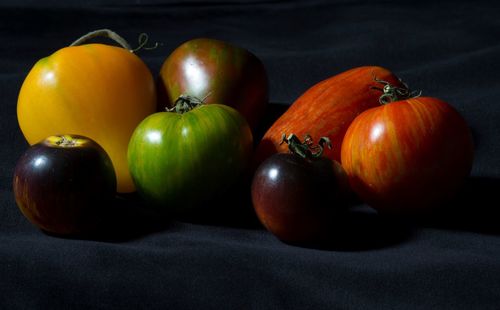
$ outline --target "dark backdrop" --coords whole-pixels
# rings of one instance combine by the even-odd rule
[[[500,305],[500,230],[497,193],[500,189],[499,97],[500,93],[500,5],[486,2],[448,1],[265,1],[80,1],[76,4],[60,1],[2,1],[0,8],[0,309],[116,308],[221,309],[372,309],[376,308],[429,309],[498,309]],[[111,28],[132,42],[142,31],[163,44],[159,49],[140,53],[155,75],[166,56],[180,43],[196,37],[211,37],[228,41],[251,50],[264,62],[270,79],[271,101],[268,122],[309,87],[321,80],[355,66],[376,64],[389,68],[415,88],[424,90],[424,94],[446,100],[461,112],[472,129],[477,147],[471,179],[449,211],[429,221],[405,222],[382,219],[372,212],[361,212],[345,226],[345,242],[330,247],[310,248],[283,244],[257,224],[251,213],[208,218],[198,221],[173,221],[166,224],[135,213],[141,204],[133,199],[120,202],[124,214],[120,217],[114,235],[95,240],[65,239],[44,234],[29,224],[16,207],[11,187],[14,164],[27,147],[16,122],[16,101],[20,85],[33,64],[86,32],[100,28]],[[232,211],[248,208],[248,200],[242,196],[227,204]]]

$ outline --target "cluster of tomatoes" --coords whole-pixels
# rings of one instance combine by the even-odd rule
[[[460,190],[472,167],[474,147],[470,130],[461,115],[449,104],[436,98],[424,97],[418,92],[410,91],[407,86],[391,72],[381,67],[366,66],[349,70],[316,84],[299,97],[265,134],[256,151],[256,156],[260,162],[274,153],[286,152],[287,145],[280,142],[283,132],[292,132],[299,136],[329,137],[334,148],[325,150],[324,154],[331,162],[331,176],[323,177],[308,167],[308,173],[302,172],[290,177],[290,173],[283,173],[281,183],[287,186],[285,193],[272,181],[288,166],[314,166],[319,164],[315,158],[293,159],[280,155],[264,161],[262,171],[258,171],[253,186],[256,191],[253,196],[254,206],[264,225],[281,239],[292,242],[297,242],[320,239],[330,227],[332,215],[340,218],[349,204],[350,191],[381,213],[402,216],[419,216],[431,214],[442,206]],[[308,187],[303,180],[310,184],[313,177],[328,183],[329,191],[320,186]],[[273,200],[258,198],[259,191],[266,191],[267,195],[278,197]],[[273,186],[274,194],[260,188]],[[305,202],[303,197],[310,197],[310,203]],[[302,164],[295,164],[298,159]],[[282,205],[279,201],[288,202]],[[324,198],[318,202],[319,196]]]
[[[58,234],[74,234],[92,230],[99,219],[100,209],[117,193],[138,192],[148,204],[177,213],[195,212],[211,198],[235,184],[250,169],[253,176],[251,191],[253,204],[257,215],[267,229],[284,241],[305,241],[320,235],[329,218],[342,215],[354,193],[379,211],[406,214],[430,210],[455,194],[471,170],[473,155],[473,145],[469,128],[458,112],[445,102],[414,93],[387,69],[373,66],[354,68],[314,85],[294,102],[267,131],[254,152],[252,134],[264,115],[268,98],[268,81],[264,66],[257,57],[245,49],[212,39],[197,39],[186,42],[177,48],[166,58],[156,82],[147,67],[116,34],[108,30],[90,33],[88,37],[103,34],[117,40],[123,47],[78,42],[38,61],[25,79],[19,95],[17,112],[20,128],[31,146],[17,163],[13,183],[17,204],[25,216],[42,230]]]

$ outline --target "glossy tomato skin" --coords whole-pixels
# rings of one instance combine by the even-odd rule
[[[251,189],[253,206],[260,221],[267,229],[282,241],[290,243],[309,243],[320,242],[326,239],[331,227],[332,219],[345,211],[348,204],[347,199],[349,195],[347,176],[340,164],[325,157],[314,159],[306,159],[291,153],[278,153],[265,160],[257,169],[254,176]]]
[[[32,145],[51,135],[62,133],[70,133],[79,134],[91,138],[104,148],[112,160],[117,176],[117,188],[119,192],[131,192],[135,190],[128,170],[127,157],[127,147],[131,134],[140,121],[156,111],[156,93],[154,80],[149,70],[142,60],[132,53],[122,48],[101,44],[84,44],[86,45],[62,48],[51,55],[38,61],[31,70],[24,81],[19,94],[17,106],[17,114],[20,127],[27,141]]]
[[[254,160],[257,165],[276,152],[285,153],[289,150],[286,145],[281,144],[282,134],[292,132],[301,138],[308,134],[312,136],[324,136],[329,138],[333,145],[332,149],[325,149],[324,155],[336,161],[340,161],[340,149],[345,132],[355,117],[365,110],[379,105],[380,91],[371,87],[380,87],[375,78],[387,81],[393,85],[401,86],[399,79],[391,72],[384,68],[376,66],[365,66],[351,69],[316,84],[303,93],[289,108],[286,112],[279,117],[264,135],[257,148]]]
[[[266,71],[261,61],[253,54],[247,50],[219,40],[204,38],[198,38],[186,42],[179,46],[170,54],[161,67],[158,84],[159,100],[159,110],[164,111],[166,107],[172,107],[179,96],[186,95],[202,99],[207,104],[217,103],[231,106],[238,110],[246,119],[252,129],[256,126],[263,115],[268,101],[268,80]]]
[[[80,141],[74,146],[66,146],[58,145],[53,141],[60,141],[62,136],[52,136],[30,147],[19,159],[15,168],[13,183],[13,189],[17,205],[30,222],[44,231],[61,235],[73,235],[91,233],[96,230],[106,211],[115,195],[116,189],[116,176],[110,159],[102,147],[90,139],[76,135],[64,135],[69,136],[75,141]]]
[[[132,136],[129,147],[128,154],[130,170],[138,191],[148,202],[163,211],[189,216],[192,212],[200,207],[206,207],[204,203],[236,182],[247,165],[252,149],[252,133],[245,119],[234,109],[224,105],[212,104],[200,106],[182,114],[170,112],[158,112],[146,118],[137,128]]]
[[[429,97],[420,97],[395,102],[365,111],[353,121],[347,132],[342,145],[342,164],[346,170],[352,187],[364,201],[382,212],[404,215],[429,214],[456,193],[469,174],[472,166],[474,149],[471,133],[464,119],[451,105],[438,99]]]

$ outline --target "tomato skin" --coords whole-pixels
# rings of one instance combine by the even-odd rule
[[[117,191],[122,192],[133,192],[134,188],[128,169],[126,155],[129,138],[138,123],[148,115],[156,111],[156,93],[154,80],[149,70],[142,60],[132,53],[122,48],[101,44],[85,44],[85,45],[62,48],[51,55],[38,61],[31,70],[24,81],[18,97],[17,112],[19,125],[28,143],[32,145],[48,136],[63,133],[72,133],[86,136],[94,140],[104,148],[112,160],[117,175]]]
[[[354,120],[346,133],[342,147],[341,159],[353,190],[367,203],[382,212],[398,214],[425,214],[431,212],[457,192],[469,174],[472,166],[474,149],[471,132],[462,116],[449,104],[436,98],[420,97],[395,102],[365,111]]]
[[[116,176],[110,159],[102,147],[89,138],[76,135],[63,135],[79,142],[78,145],[68,147],[54,143],[54,141],[60,141],[61,136],[52,136],[30,147],[19,159],[14,170],[13,187],[16,203],[21,211],[31,223],[46,232],[62,235],[71,235],[93,233],[97,230],[115,196],[116,186]]]
[[[148,202],[162,210],[187,215],[199,205],[230,186],[238,180],[247,164],[252,150],[252,133],[245,119],[234,109],[224,105],[212,104],[200,106],[182,114],[170,112],[159,112],[151,115],[141,122],[134,132],[130,141],[128,155],[130,170],[138,191]]]
[[[268,101],[268,80],[266,71],[261,61],[252,53],[244,49],[219,40],[204,38],[198,38],[183,43],[172,52],[164,62],[160,70],[158,87],[159,97],[159,111],[164,111],[166,107],[172,107],[177,99],[182,95],[187,95],[201,99],[207,104],[215,103],[228,105],[239,111],[246,119],[252,129],[256,126],[263,115]]]
[[[402,85],[397,77],[385,68],[374,66],[366,66],[351,69],[320,82],[310,88],[293,103],[285,113],[281,115],[267,131],[257,147],[255,158],[256,166],[274,153],[286,153],[288,150],[286,145],[281,144],[282,134],[292,132],[301,138],[308,134],[312,136],[324,136],[329,138],[333,145],[332,149],[326,149],[324,155],[334,160],[340,161],[340,149],[343,137],[348,127],[355,117],[365,110],[379,105],[380,92],[370,87],[381,87],[374,79],[375,77],[389,82],[394,85]]]
[[[272,233],[282,241],[290,243],[303,243],[318,242],[327,238],[333,218],[347,209],[348,183],[346,174],[340,164],[325,157],[306,159],[291,153],[279,153],[271,156],[262,163],[256,171],[252,183],[252,202],[257,216],[266,229]]]

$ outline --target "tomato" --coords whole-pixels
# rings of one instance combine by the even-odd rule
[[[51,136],[32,146],[21,156],[15,168],[13,183],[13,189],[17,205],[29,221],[41,229],[48,232],[61,235],[80,234],[95,232],[104,217],[105,211],[114,197],[116,189],[116,176],[110,159],[102,147],[92,140],[83,136],[73,135],[63,135],[59,136]]]
[[[78,134],[91,138],[104,148],[112,160],[117,175],[117,191],[122,192],[133,192],[134,188],[128,169],[126,153],[129,139],[134,129],[146,116],[155,112],[156,106],[156,93],[154,80],[149,70],[142,60],[130,51],[120,47],[101,44],[84,44],[60,49],[48,57],[40,59],[33,67],[27,76],[20,90],[17,107],[18,122],[23,133],[29,144],[34,144],[48,136],[64,133]]]
[[[252,53],[244,49],[219,40],[204,38],[199,38],[185,42],[174,50],[164,62],[160,70],[158,87],[159,95],[159,109],[163,111],[167,107],[172,107],[179,96],[186,95],[201,99],[207,104],[215,103],[229,105],[238,110],[246,119],[253,129],[262,117],[268,101],[268,78],[262,62]]]
[[[280,144],[283,133],[292,132],[301,138],[307,134],[314,136],[325,136],[332,140],[333,148],[325,150],[325,156],[340,162],[340,149],[343,137],[348,127],[354,118],[366,109],[377,106],[380,92],[373,88],[379,85],[375,79],[383,79],[396,85],[400,85],[399,79],[386,69],[374,66],[354,68],[325,80],[311,87],[294,102],[285,113],[281,115],[267,131],[264,135],[257,148],[254,162],[258,164],[276,152],[288,152],[286,145]]]
[[[144,119],[135,130],[130,141],[128,156],[131,173],[140,195],[152,205],[177,214],[188,215],[202,203],[221,193],[237,181],[247,164],[252,150],[252,133],[243,116],[231,107],[217,104],[191,106],[192,100],[183,96],[177,106],[188,103],[189,107],[173,112],[158,112]]]
[[[332,219],[345,211],[348,205],[347,200],[349,189],[346,173],[339,163],[321,155],[321,153],[312,156],[307,144],[299,144],[296,136],[292,135],[288,138],[289,147],[294,151],[287,153],[277,153],[265,160],[256,171],[252,183],[252,200],[255,211],[262,224],[272,233],[281,240],[290,243],[308,243],[317,242],[328,239]],[[305,152],[295,149],[296,145],[300,147],[306,146]]]
[[[455,195],[470,172],[473,160],[473,143],[470,131],[463,117],[449,104],[436,98],[426,97],[417,97],[385,104],[362,113],[353,121],[346,133],[341,151],[341,161],[348,175],[352,187],[364,201],[382,212],[407,215],[424,214],[431,213],[445,201]]]

